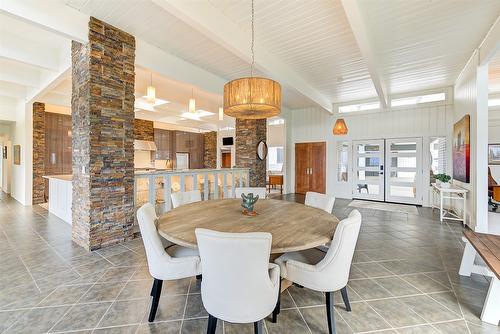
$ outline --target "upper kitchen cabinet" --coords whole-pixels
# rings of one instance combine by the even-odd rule
[[[204,141],[203,134],[183,131],[178,131],[158,129],[154,128],[154,137],[157,148],[156,157],[157,160],[172,160],[174,166],[176,166],[176,153],[187,153],[189,156],[189,169],[196,169],[203,168]]]

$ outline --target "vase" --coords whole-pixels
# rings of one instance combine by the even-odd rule
[[[450,186],[450,183],[446,182],[441,182],[440,187],[446,189],[450,188],[451,184]]]

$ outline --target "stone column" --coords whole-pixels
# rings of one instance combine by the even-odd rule
[[[32,202],[33,205],[40,204],[45,202],[45,181],[43,177],[45,174],[45,103],[35,102],[33,104],[33,169]]]
[[[217,168],[217,131],[212,131],[203,134],[204,140],[204,168],[210,168],[214,169]]]
[[[134,122],[134,138],[138,140],[153,141],[154,141],[154,122],[152,121],[145,120],[139,119],[135,119]]]
[[[249,185],[252,187],[266,187],[266,160],[259,160],[257,156],[257,145],[262,140],[266,140],[267,123],[265,119],[259,119],[255,120],[249,119],[236,119],[235,140],[235,158],[236,167],[245,168],[250,168],[250,176]]]
[[[128,240],[133,238],[134,210],[133,195],[134,187],[134,81],[135,41],[134,37],[110,25],[91,17],[89,23],[89,44],[72,43],[72,96],[73,170],[72,236],[74,241],[88,250],[93,250]]]

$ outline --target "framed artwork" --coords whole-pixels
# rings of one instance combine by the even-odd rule
[[[455,124],[454,123],[452,153],[453,159],[453,179],[466,183],[470,182],[470,115],[466,115]]]
[[[14,163],[15,165],[19,165],[21,164],[20,160],[21,152],[21,146],[19,145],[14,145],[13,148],[13,155]]]
[[[489,144],[488,147],[488,164],[491,165],[500,165],[500,144]]]
[[[7,159],[7,146],[3,146],[3,159]]]

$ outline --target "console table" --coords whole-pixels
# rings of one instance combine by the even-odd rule
[[[440,210],[440,222],[442,223],[444,219],[459,221],[461,221],[465,226],[466,222],[466,197],[468,190],[462,188],[454,187],[445,188],[433,182],[432,187],[432,202],[431,204],[433,209],[436,208]],[[448,199],[462,202],[463,206],[463,210],[462,215],[458,215],[450,209],[444,209],[444,200]],[[439,199],[439,201],[437,204],[435,199],[436,195]]]

